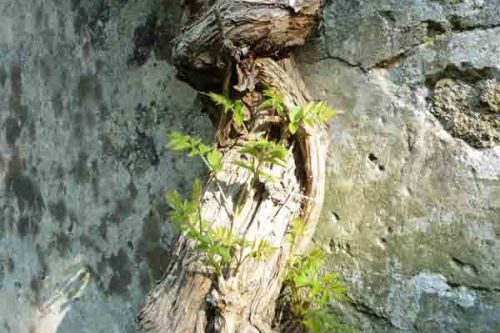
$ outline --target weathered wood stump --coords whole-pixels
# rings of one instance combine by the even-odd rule
[[[149,295],[139,318],[142,328],[147,332],[169,333],[200,332],[278,332],[280,327],[273,327],[274,313],[281,286],[280,278],[289,253],[286,234],[295,218],[300,217],[308,223],[308,232],[298,245],[297,253],[303,251],[309,242],[317,222],[324,196],[326,146],[321,139],[321,130],[317,127],[302,127],[296,135],[291,136],[273,110],[261,110],[258,106],[262,100],[262,89],[272,88],[284,96],[285,109],[306,104],[311,98],[290,53],[291,48],[303,44],[319,16],[322,5],[321,0],[185,0],[182,34],[178,37],[174,50],[174,58],[180,77],[200,89],[210,89],[217,85],[244,102],[247,113],[245,130],[236,127],[228,117],[221,116],[215,144],[224,155],[224,171],[217,177],[219,181],[209,180],[202,197],[201,208],[202,217],[217,226],[231,227],[232,231],[251,240],[265,239],[278,249],[266,261],[246,260],[239,269],[214,278],[196,257],[188,240],[181,236],[178,240],[165,276]],[[258,138],[282,139],[291,153],[286,167],[273,166],[271,172],[278,181],[258,182],[249,186],[249,172],[234,165],[234,161],[241,159],[238,143]],[[237,206],[239,210],[237,218],[229,212]]]

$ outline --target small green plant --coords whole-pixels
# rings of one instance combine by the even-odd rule
[[[233,162],[240,167],[249,170],[253,175],[255,180],[261,177],[272,179],[273,177],[263,170],[264,166],[269,165],[276,165],[285,166],[287,158],[289,154],[286,148],[273,142],[263,139],[246,143],[239,151],[242,154],[250,155],[251,159],[248,161],[241,160]]]
[[[293,107],[290,111],[288,128],[291,134],[295,134],[298,130],[301,125],[305,124],[309,126],[313,126],[317,122],[320,126],[324,126],[327,121],[336,114],[336,111],[328,106],[325,102],[312,102],[300,107]]]
[[[207,94],[212,101],[217,105],[222,107],[224,113],[227,114],[230,110],[233,115],[233,119],[237,126],[242,127],[244,126],[245,114],[244,103],[240,100],[234,101],[230,99],[225,96],[211,92],[211,93]]]
[[[325,259],[324,252],[316,248],[307,255],[296,255],[293,250],[298,239],[306,234],[306,224],[298,218],[294,223],[288,238],[291,250],[284,275],[284,288],[289,306],[291,318],[289,320],[293,322],[295,326],[300,326],[306,330],[314,333],[333,332],[351,332],[351,328],[343,324],[329,311],[328,306],[334,300],[340,301],[345,299],[346,289],[338,274],[331,274],[321,275],[320,271]]]
[[[288,241],[290,245],[290,253],[284,273],[283,284],[289,310],[289,321],[295,326],[314,333],[333,332],[349,332],[350,328],[342,324],[329,310],[329,305],[334,300],[342,300],[345,296],[345,288],[337,274],[320,275],[320,269],[324,261],[324,253],[317,249],[306,255],[298,255],[294,253],[297,241],[307,233],[306,223],[297,218],[288,234]],[[201,211],[202,185],[200,179],[193,182],[191,199],[185,199],[176,191],[169,191],[164,195],[171,210],[170,214],[171,220],[192,244],[196,252],[196,257],[202,259],[216,277],[225,277],[238,272],[242,264],[247,260],[267,260],[277,249],[264,239],[248,240],[242,236],[234,233],[232,227],[214,227],[213,222],[204,220]],[[266,139],[260,139],[246,143],[238,150],[248,158],[232,162],[237,166],[249,171],[253,177],[249,185],[251,189],[260,178],[273,179],[272,175],[264,170],[274,165],[285,167],[290,154],[288,150],[282,145]],[[272,89],[264,90],[265,101],[259,107],[274,109],[277,115],[284,118],[289,133],[296,134],[301,126],[324,125],[336,112],[325,103],[321,102],[309,103],[301,107],[293,107],[285,115],[284,96]],[[223,198],[222,202],[233,222],[239,217],[227,208],[228,201],[224,194],[217,175],[223,170],[223,156],[220,151],[203,143],[201,139],[178,132],[173,132],[168,135],[168,147],[178,152],[183,152],[192,157],[199,156],[212,173]],[[232,112],[234,124],[244,128],[245,108],[242,101],[234,101],[222,95],[212,93],[208,95],[216,105],[220,106],[225,114]],[[235,204],[236,210],[240,207],[239,202]],[[248,191],[240,200],[247,197]]]
[[[202,185],[200,179],[195,179],[192,188],[192,196],[190,200],[182,198],[180,194],[174,190],[165,192],[166,203],[172,208],[170,214],[171,220],[186,237],[193,242],[195,249],[212,269],[217,276],[221,276],[225,273],[229,273],[232,270],[237,272],[242,263],[249,258],[256,260],[265,260],[276,250],[264,239],[249,241],[242,237],[235,235],[230,228],[218,227],[213,228],[208,221],[203,220],[200,208],[202,193]],[[177,132],[173,132],[168,135],[168,147],[177,152],[185,152],[190,157],[199,156],[210,170],[215,173],[222,171],[223,167],[223,156],[219,151],[203,143],[201,139]],[[263,161],[270,162],[281,156],[273,150],[268,151],[263,148],[259,151],[259,145],[248,153],[255,152]],[[217,178],[214,178],[223,196],[225,205],[227,201]]]
[[[236,235],[228,228],[222,227],[212,227],[211,223],[203,219],[200,209],[200,203],[202,192],[201,181],[197,179],[193,182],[192,199],[183,199],[179,193],[174,190],[166,192],[165,196],[167,203],[172,209],[170,213],[171,220],[178,228],[180,232],[193,242],[195,250],[212,270],[216,276],[222,276],[231,272],[237,272],[242,263],[249,258],[256,260],[266,260],[276,250],[266,240],[262,239],[255,241],[251,241],[247,240],[243,237]]]
[[[189,157],[199,156],[210,170],[216,173],[222,171],[223,165],[222,161],[224,156],[216,149],[202,143],[201,139],[175,131],[167,135],[168,142],[167,147],[178,152],[186,152]]]
[[[297,106],[290,108],[288,116],[288,129],[291,134],[296,134],[301,126],[305,125],[312,126],[316,123],[321,126],[324,126],[327,121],[336,114],[336,111],[330,107],[324,102],[311,102],[303,106]],[[262,108],[271,108],[275,109],[277,114],[284,117],[284,96],[272,89],[264,90],[265,101],[261,105]]]
[[[265,97],[265,101],[259,106],[262,108],[270,108],[274,109],[279,116],[284,116],[284,96],[278,92],[274,89],[267,89],[263,91],[263,93]]]

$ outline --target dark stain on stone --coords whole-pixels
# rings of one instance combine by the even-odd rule
[[[51,214],[55,219],[61,226],[63,224],[67,215],[67,208],[64,199],[60,199],[56,202],[50,203],[49,206],[49,210]]]
[[[9,273],[13,273],[15,269],[15,263],[13,259],[9,257],[8,259],[8,263],[7,265],[8,271]]]
[[[142,233],[135,250],[135,258],[136,262],[140,262],[144,260],[148,263],[150,274],[153,280],[160,280],[168,264],[169,252],[163,245],[161,239],[161,225],[166,217],[158,212],[163,210],[160,205],[158,207],[152,208],[148,214],[143,220]]]
[[[12,202],[6,202],[0,209],[0,239],[4,237],[6,233],[7,230],[12,231],[12,230],[14,226],[14,222],[16,219],[15,209]]]
[[[94,250],[96,253],[100,253],[102,252],[100,247],[99,246],[93,238],[85,234],[84,234],[80,236],[79,240],[81,245],[86,248]]]
[[[78,100],[80,105],[90,102],[91,103],[96,102],[98,103],[102,101],[103,92],[102,91],[102,87],[96,75],[87,74],[80,77],[77,90],[78,90]]]
[[[117,200],[115,210],[113,214],[113,221],[117,224],[126,219],[134,211],[133,204],[133,199],[129,197],[125,197],[127,198],[122,198]]]
[[[101,222],[99,228],[100,235],[103,240],[107,240],[107,226],[108,216],[106,215],[102,217],[101,218]]]
[[[57,12],[57,17],[58,27],[57,31],[58,35],[58,40],[63,41],[66,39],[66,27],[67,13],[65,12],[61,9],[60,8]]]
[[[10,77],[11,83],[11,93],[12,91],[10,102],[10,106],[18,120],[23,124],[27,121],[28,115],[28,111],[26,107],[21,104],[22,88],[22,83],[21,66],[15,62],[11,67]]]
[[[151,289],[152,285],[151,277],[150,276],[149,272],[145,269],[141,269],[139,273],[139,281],[141,288],[143,292],[147,292]]]
[[[136,136],[135,140],[129,140],[122,150],[119,157],[123,160],[127,169],[131,172],[142,172],[149,166],[155,166],[159,164],[160,160],[153,137],[141,132],[136,132]]]
[[[69,214],[69,219],[70,223],[68,227],[68,232],[72,232],[74,227],[74,226],[78,224],[78,219],[75,212],[71,211]]]
[[[53,96],[51,100],[52,108],[56,117],[58,118],[62,115],[64,108],[64,107],[61,94],[60,91]]]
[[[138,190],[136,186],[133,181],[131,181],[128,186],[129,194],[130,198],[133,200],[137,197],[138,193]]]
[[[82,53],[84,58],[89,58],[91,49],[91,45],[90,41],[85,41],[87,42],[83,42],[81,49],[82,49]]]
[[[6,333],[11,333],[11,329],[6,320],[4,320],[4,322],[3,327]]]
[[[97,159],[94,159],[91,163],[91,167],[92,175],[91,179],[93,196],[95,202],[98,202],[99,198],[99,163]]]
[[[16,63],[12,65],[11,70],[10,76],[11,82],[11,88],[12,94],[11,99],[13,103],[19,104],[21,103],[22,85],[21,66]]]
[[[30,282],[30,288],[34,295],[35,295],[35,299],[38,301],[40,297],[40,293],[43,285],[43,281],[42,277],[38,276],[33,277]]]
[[[76,15],[74,19],[74,26],[75,32],[79,35],[83,35],[85,32],[90,37],[90,41],[93,46],[97,48],[102,48],[105,44],[106,37],[105,30],[106,25],[111,16],[111,8],[108,1],[104,0],[97,0],[90,2],[86,1],[86,2],[77,1],[73,0],[71,5],[72,11],[76,12]]]
[[[90,34],[90,40],[93,46],[97,48],[103,48],[105,43],[106,38],[105,29],[106,25],[110,18],[111,11],[108,2],[109,1],[101,0],[92,8],[92,12],[88,23]]]
[[[53,60],[46,58],[42,58],[40,61],[39,66],[40,64],[40,72],[42,76],[43,79],[47,81],[48,80],[50,79],[52,70],[51,67],[51,61]]]
[[[64,181],[65,175],[64,169],[62,165],[60,164],[59,164],[56,169],[55,173],[56,179],[58,179],[60,181]]]
[[[5,84],[7,77],[7,72],[6,72],[4,67],[2,65],[0,68],[0,86],[4,87],[5,85]]]
[[[82,137],[84,134],[84,126],[82,113],[86,111],[81,110],[77,110],[73,115],[73,119],[72,123],[74,130],[74,136],[77,137]]]
[[[0,263],[0,291],[3,287],[3,283],[6,273],[6,266],[1,260]]]
[[[32,142],[36,140],[36,125],[34,121],[30,121],[28,125],[28,129],[29,137],[31,141]]]
[[[79,35],[81,35],[84,31],[84,30],[88,23],[89,18],[85,9],[79,6],[77,8],[76,5],[74,11],[76,11],[76,15],[74,18],[73,25],[75,32]]]
[[[167,107],[161,108],[152,102],[148,105],[138,104],[135,109],[135,131],[131,132],[125,143],[119,146],[109,136],[103,135],[101,139],[103,143],[103,149],[105,153],[119,159],[123,166],[129,171],[131,175],[140,174],[153,166],[157,167],[160,162],[160,157],[155,140],[151,133],[158,129],[159,124],[164,123],[168,117],[169,111]]]
[[[30,174],[35,177],[38,176],[38,169],[34,166],[33,165],[30,169]]]
[[[17,224],[17,231],[21,238],[23,238],[30,234],[34,236],[38,235],[39,231],[39,227],[38,222],[29,216],[21,216],[18,221]]]
[[[71,171],[78,183],[87,183],[89,182],[91,177],[91,173],[89,168],[87,164],[88,158],[87,152],[81,151],[78,156],[77,160],[73,166],[73,167]]]
[[[136,28],[134,32],[134,48],[133,52],[129,58],[129,64],[139,66],[144,65],[153,51],[158,59],[170,61],[172,50],[172,41],[178,34],[180,30],[180,20],[182,13],[182,6],[170,3],[159,3],[159,7],[153,10],[146,20],[145,24]]]
[[[157,26],[158,22],[158,18],[156,13],[152,13],[147,19],[146,23],[142,26],[137,27],[134,32],[134,49],[133,54],[130,58],[128,63],[133,64],[140,66],[147,62],[151,52],[156,48],[159,36],[159,32]]]
[[[130,261],[124,249],[120,249],[116,255],[112,255],[109,260],[108,263],[111,268],[113,272],[111,279],[108,286],[108,290],[109,294],[115,294],[124,295],[128,294],[128,288],[131,283],[132,279],[132,274],[130,270]]]
[[[36,250],[38,260],[40,268],[39,269],[37,275],[32,278],[30,282],[30,287],[34,295],[37,302],[40,300],[40,293],[43,286],[44,281],[48,275],[49,271],[47,263],[45,259],[45,256],[39,245],[37,245]]]
[[[80,1],[82,0],[71,0],[70,5],[71,10],[73,11],[77,10],[80,6]]]
[[[100,121],[105,121],[109,118],[111,114],[109,108],[105,105],[107,104],[102,103],[99,108],[98,111],[98,116]]]
[[[441,35],[446,34],[451,28],[448,23],[449,22],[443,22],[431,20],[421,22],[425,25],[425,28],[426,34],[428,38],[434,38]]]
[[[38,187],[29,177],[23,174],[23,170],[25,169],[24,163],[18,156],[13,156],[9,163],[8,170],[5,177],[5,181],[6,189],[8,194],[14,194],[17,199],[18,207],[21,212],[24,212],[29,207],[34,214],[40,219],[44,209],[44,204],[42,196]]]
[[[89,272],[92,277],[92,280],[95,285],[99,291],[107,295],[108,295],[107,289],[101,277],[106,273],[107,262],[105,258],[101,255],[101,259],[97,262],[96,267],[90,266],[87,267],[87,271]]]
[[[15,145],[16,141],[19,137],[21,133],[21,129],[22,129],[21,125],[17,119],[12,117],[8,117],[10,118],[7,118],[4,124],[5,130],[5,135],[7,143],[12,146]]]
[[[50,248],[56,249],[60,256],[64,256],[63,257],[67,255],[70,249],[71,245],[71,240],[69,236],[64,231],[60,231],[53,234],[53,239],[50,244]]]
[[[170,257],[170,251],[166,250],[160,245],[155,245],[148,248],[145,252],[145,257],[151,272],[152,277],[155,281],[160,280],[164,273],[167,267],[169,262],[168,258]]]

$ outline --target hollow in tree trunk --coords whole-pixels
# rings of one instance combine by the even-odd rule
[[[203,193],[200,208],[203,219],[212,222],[214,227],[228,227],[236,234],[251,240],[265,239],[277,249],[265,261],[247,260],[237,269],[215,277],[197,258],[189,240],[182,236],[176,242],[168,269],[162,280],[149,295],[139,317],[141,327],[147,332],[169,333],[200,332],[280,332],[273,322],[277,300],[280,291],[282,273],[290,251],[286,235],[294,220],[299,217],[307,222],[308,231],[296,246],[295,253],[305,250],[315,228],[323,200],[326,150],[321,131],[317,126],[302,126],[295,135],[291,135],[282,119],[276,116],[275,110],[260,108],[263,89],[273,89],[283,96],[286,111],[309,102],[311,98],[290,52],[292,47],[302,45],[317,21],[322,7],[321,0],[185,0],[182,33],[178,38],[174,50],[174,60],[181,78],[201,90],[218,88],[245,104],[245,126],[236,126],[228,115],[220,115],[215,144],[224,156],[224,171],[208,180]],[[250,173],[232,163],[243,158],[238,149],[243,143],[261,138],[282,142],[291,153],[285,167],[274,165],[270,171],[276,180],[252,182]]]

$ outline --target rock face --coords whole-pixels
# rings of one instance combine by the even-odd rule
[[[352,1],[332,0],[326,10],[324,26],[313,42],[301,51],[302,69],[308,84],[318,97],[346,112],[332,121],[329,166],[329,189],[317,238],[330,253],[328,269],[342,272],[350,284],[350,292],[355,304],[339,306],[338,310],[358,325],[362,332],[500,332],[500,159],[498,93],[500,78],[500,1]]]
[[[312,93],[345,112],[331,122],[328,193],[317,239],[330,253],[327,269],[344,274],[355,303],[335,307],[364,332],[500,332],[500,0],[329,0],[325,12],[325,20],[309,44],[298,52],[301,68]],[[148,290],[162,275],[172,235],[162,197],[164,188],[188,188],[192,177],[203,172],[198,162],[178,157],[164,148],[164,135],[171,129],[183,130],[211,140],[212,126],[203,113],[195,91],[175,78],[175,71],[169,61],[170,41],[175,35],[180,12],[176,1],[158,0],[131,1],[105,0],[3,0],[0,7],[0,332],[23,333],[36,328],[41,307],[61,288],[61,284],[83,268],[91,277],[78,302],[70,302],[55,332],[123,333],[135,331],[135,316]]]
[[[196,133],[210,141],[212,131],[209,119],[200,112],[196,92],[185,84],[175,79],[175,70],[165,59],[169,46],[167,42],[174,32],[176,8],[170,4],[168,10],[161,1],[121,1],[85,0],[59,1],[7,0],[0,3],[0,333],[49,332],[39,327],[39,313],[43,304],[53,297],[67,279],[82,269],[90,271],[90,281],[77,302],[66,304],[60,313],[65,315],[56,332],[121,333],[135,331],[135,318],[147,292],[162,275],[173,233],[166,222],[162,191],[172,187],[189,188],[192,176],[201,174],[201,165],[192,160],[180,159],[165,148],[165,134],[173,129]]]

